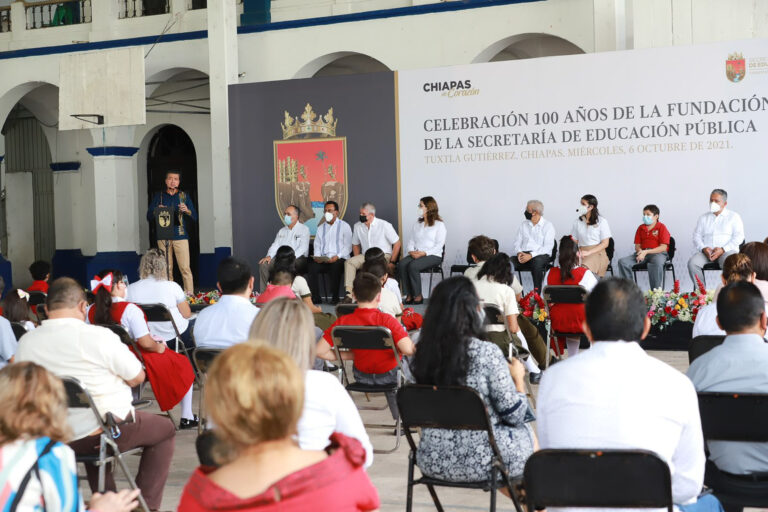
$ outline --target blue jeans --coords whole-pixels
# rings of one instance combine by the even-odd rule
[[[686,505],[677,505],[680,510],[684,512],[724,512],[723,508],[719,500],[712,494],[706,494],[699,497],[696,502]]]
[[[362,384],[373,385],[387,385],[397,383],[398,373],[398,369],[397,367],[385,373],[379,374],[371,374],[362,372],[353,366],[353,373],[355,381]],[[396,394],[393,392],[387,392],[385,394],[388,405],[392,415],[393,419],[397,420],[399,416],[396,400]]]
[[[661,253],[651,254],[647,255],[643,261],[647,265],[650,289],[662,288],[664,268],[668,255],[666,251]],[[633,279],[632,267],[637,263],[635,254],[620,258],[618,264],[619,274],[622,278],[629,279]]]

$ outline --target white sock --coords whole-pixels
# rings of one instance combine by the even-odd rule
[[[566,344],[568,353],[568,357],[573,357],[579,353],[580,338],[566,337]]]
[[[190,420],[194,419],[194,415],[192,409],[193,393],[193,389],[194,385],[192,385],[184,396],[181,401],[181,406],[182,410],[181,414],[181,418]]]
[[[529,357],[523,361],[525,367],[531,373],[539,373],[540,371],[537,362],[533,356],[530,352],[530,349],[526,339],[521,331],[517,331],[516,335],[520,341],[522,346],[529,352]]]

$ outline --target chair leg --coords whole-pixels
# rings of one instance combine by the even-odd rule
[[[431,496],[436,508],[438,512],[444,512],[444,510],[434,488],[435,487],[430,484],[426,484],[428,490]]]
[[[491,478],[490,501],[490,511],[495,512],[496,508],[496,493],[497,471],[494,463],[491,470]]]
[[[138,488],[133,477],[129,471],[122,457],[119,452],[116,452],[114,456],[123,473],[129,484],[130,488],[134,490]],[[138,499],[141,509],[145,512],[150,512],[149,508],[146,503],[143,497],[140,492]],[[116,444],[114,449],[117,450]]]
[[[102,494],[105,490],[106,462],[105,464],[106,454],[106,441],[104,435],[108,434],[104,433],[100,436],[99,457],[99,462],[98,485],[97,490]]]
[[[202,379],[199,392],[198,423],[198,436],[202,434],[203,430],[203,424],[205,419],[204,410],[204,402],[203,398],[204,392],[204,387],[205,383]]]
[[[636,285],[637,283],[637,273],[633,268],[633,280]]]
[[[429,276],[429,294],[431,297],[432,287],[432,283],[434,272],[430,271]]]
[[[412,449],[409,453],[408,480],[407,483],[406,510],[406,512],[412,512],[413,485],[415,457],[413,450]]]
[[[395,445],[392,449],[386,450],[374,449],[374,453],[382,454],[386,454],[395,452],[399,447],[400,443],[401,423],[401,419],[399,415],[395,423],[395,433],[396,441]],[[370,425],[363,425],[366,426],[372,426]]]

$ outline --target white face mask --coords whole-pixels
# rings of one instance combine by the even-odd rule
[[[325,212],[324,215],[325,221],[329,223],[333,220],[333,214],[329,212]]]
[[[583,205],[581,205],[577,208],[576,212],[581,216],[586,214],[588,210],[587,206]]]
[[[719,204],[715,202],[711,202],[710,205],[710,210],[713,214],[718,213],[721,209],[720,205]]]
[[[425,212],[424,208],[418,207],[417,210],[417,217],[421,218],[425,217]]]

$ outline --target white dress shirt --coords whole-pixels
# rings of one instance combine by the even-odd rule
[[[535,226],[531,220],[525,220],[519,227],[514,244],[513,253],[515,255],[520,252],[530,252],[532,257],[543,255],[551,255],[555,240],[555,229],[553,224],[542,217]]]
[[[700,251],[707,247],[711,248],[722,247],[725,252],[737,251],[740,245],[745,239],[743,222],[739,214],[724,207],[719,215],[708,212],[699,217],[693,236],[693,242],[696,250]]]
[[[399,240],[399,237],[391,224],[384,220],[374,217],[369,228],[366,224],[359,222],[355,224],[353,229],[352,244],[361,246],[363,255],[370,247],[378,247],[386,254],[391,254],[393,245]]]
[[[314,256],[322,256],[331,258],[335,256],[341,259],[345,259],[349,258],[352,248],[352,230],[348,223],[338,218],[331,224],[325,222],[318,227],[316,232],[314,244]]]
[[[436,220],[432,226],[427,226],[425,222],[417,222],[413,225],[410,238],[407,243],[406,252],[419,251],[425,252],[427,256],[433,256],[442,257],[443,251],[447,234],[444,222]]]
[[[194,327],[194,334],[196,345],[202,348],[227,348],[233,345],[247,340],[251,325],[259,310],[247,299],[234,295],[222,295],[219,301],[199,312]]]
[[[724,336],[726,333],[716,323],[717,312],[716,303],[714,302],[699,309],[694,323],[692,336],[694,337],[705,335],[720,335]]]
[[[403,305],[402,304],[402,296],[400,288],[398,282],[394,279],[387,279],[387,280],[382,287],[389,290],[397,297],[399,304]]]
[[[463,275],[473,281],[478,280],[477,275],[483,267],[484,262],[480,262],[472,267],[467,268]],[[517,296],[521,295],[524,290],[523,287],[518,278],[517,275],[513,275],[513,280],[510,286],[514,292],[516,297]]]
[[[647,354],[636,342],[595,342],[592,348],[549,368],[543,375],[538,396],[537,425],[541,449],[643,449],[653,451],[668,463],[671,475],[673,501],[677,504],[688,504],[695,501],[702,487],[704,477],[705,455],[696,391],[685,375]],[[588,509],[572,509],[582,512]]]
[[[275,240],[269,248],[267,255],[271,258],[275,256],[279,247],[284,246],[290,246],[294,251],[296,258],[308,256],[308,252],[310,237],[310,232],[308,227],[300,222],[297,222],[292,229],[287,226],[282,227],[277,233]]]
[[[189,320],[183,317],[178,309],[178,304],[186,301],[186,295],[180,286],[176,282],[165,280],[158,280],[151,276],[130,284],[127,289],[127,300],[137,304],[150,304],[159,303],[164,305],[169,309],[180,334],[185,332],[188,326]],[[176,335],[171,322],[151,322],[149,325],[150,333],[164,341],[168,341],[174,339]]]
[[[573,224],[571,232],[572,236],[577,239],[579,247],[592,246],[599,244],[603,240],[611,237],[611,231],[607,219],[599,215],[598,222],[594,225],[588,225],[585,219],[578,218]]]

